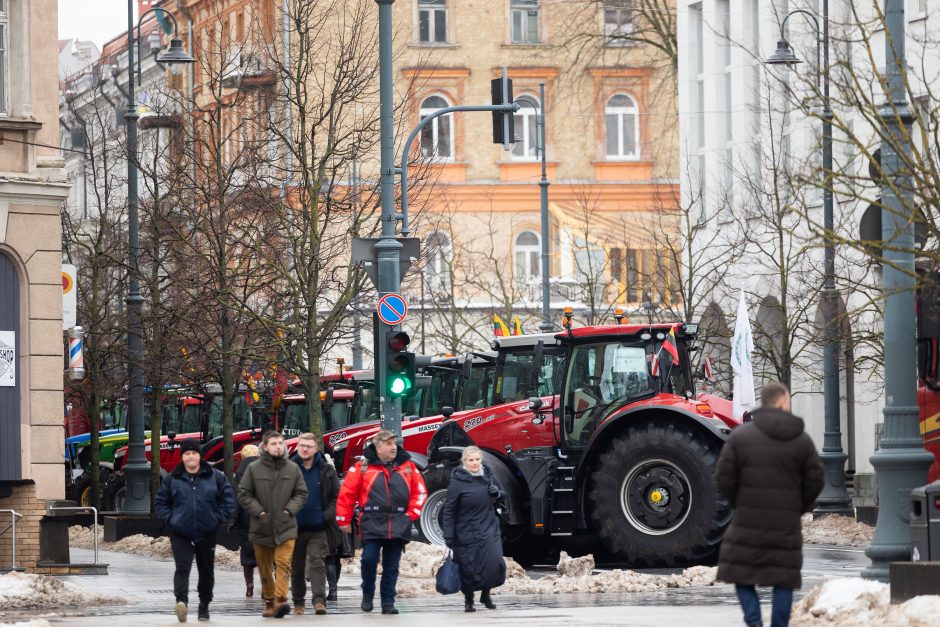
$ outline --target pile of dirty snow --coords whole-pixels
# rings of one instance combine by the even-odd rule
[[[874,527],[858,522],[850,517],[838,515],[827,515],[814,520],[811,514],[805,514],[802,519],[802,530],[804,543],[837,546],[865,547],[870,544],[874,531]]]
[[[495,590],[501,594],[617,593],[654,591],[666,589],[714,585],[717,568],[711,567],[693,567],[673,575],[647,575],[628,570],[609,570],[595,571],[593,555],[573,558],[562,552],[556,569],[559,575],[548,575],[537,579],[531,578],[519,564],[510,558],[506,558],[507,575],[506,582]],[[398,590],[399,596],[406,597],[426,596],[435,594],[435,576],[447,551],[444,547],[411,542],[403,555]],[[343,575],[358,576],[360,567],[356,558],[344,560]]]
[[[104,542],[103,535],[103,530],[99,525],[98,550],[104,550],[150,557],[169,561],[173,560],[171,545],[168,537],[159,537],[155,538],[142,534],[138,534],[126,537],[116,542]],[[69,530],[69,536],[70,546],[91,549],[95,544],[91,527],[71,526]],[[216,567],[226,570],[241,570],[238,551],[232,551],[217,545],[215,563]]]
[[[940,614],[940,596],[920,596],[898,605],[890,605],[890,589],[887,584],[856,578],[832,579],[813,589],[800,601],[794,605],[790,621],[793,626],[828,626],[847,627],[868,624],[884,627],[926,627],[937,624],[937,618]]]
[[[110,597],[86,591],[75,585],[50,576],[10,572],[0,576],[0,608],[6,610],[69,607],[80,607],[125,604],[127,600],[119,597]]]

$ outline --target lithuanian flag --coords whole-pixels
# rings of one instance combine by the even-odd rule
[[[517,315],[513,315],[513,324],[512,335],[522,335],[524,334],[520,319]]]
[[[508,328],[498,315],[494,313],[493,320],[493,325],[494,335],[497,337],[505,337],[510,335],[510,332]]]

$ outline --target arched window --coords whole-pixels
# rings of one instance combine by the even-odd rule
[[[450,238],[443,232],[437,231],[428,235],[423,242],[426,255],[426,261],[424,274],[426,289],[431,292],[450,289],[450,266],[452,258],[452,250]]]
[[[519,111],[514,114],[514,139],[515,143],[512,151],[513,159],[524,160],[535,160],[538,156],[537,149],[538,143],[537,130],[537,122],[539,111],[537,102],[531,96],[523,96],[515,100],[520,106]]]
[[[608,158],[615,159],[627,159],[639,157],[639,121],[638,110],[633,99],[624,94],[617,94],[609,99],[605,107],[606,138],[606,153]]]
[[[540,268],[540,238],[535,232],[527,230],[522,232],[516,237],[514,254],[515,264],[515,277],[518,283],[526,283],[529,279],[541,277]]]
[[[433,119],[421,132],[421,156],[444,160],[449,160],[453,158],[453,119],[452,114],[446,114]],[[427,97],[422,103],[419,112],[421,121],[429,115],[442,108],[450,106],[446,99],[438,95]]]

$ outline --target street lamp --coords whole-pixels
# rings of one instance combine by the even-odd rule
[[[129,283],[127,302],[128,320],[128,349],[129,409],[128,423],[129,429],[128,453],[125,468],[126,497],[123,506],[123,513],[148,514],[150,510],[149,479],[150,470],[144,453],[143,360],[143,338],[142,319],[143,299],[140,293],[139,277],[139,262],[140,254],[139,237],[137,161],[137,125],[138,115],[136,103],[134,73],[135,63],[134,52],[135,42],[138,49],[136,67],[137,85],[141,83],[140,52],[140,25],[146,15],[160,11],[164,12],[173,23],[173,35],[169,50],[158,56],[157,63],[178,64],[194,63],[194,58],[183,50],[175,17],[165,9],[157,7],[150,9],[141,15],[136,25],[136,43],[134,33],[133,0],[128,0],[128,25],[127,36],[129,79],[128,84],[128,104],[125,116],[127,139],[128,191]]]
[[[816,36],[816,86],[818,91],[821,77],[823,81],[822,97],[824,198],[824,280],[821,298],[824,317],[823,328],[824,355],[823,366],[824,401],[824,438],[821,459],[825,469],[825,486],[816,503],[814,514],[839,514],[852,516],[854,513],[846,487],[844,469],[847,456],[843,451],[841,439],[839,367],[840,342],[838,324],[837,293],[835,287],[834,243],[832,237],[834,226],[832,182],[833,170],[832,139],[832,115],[830,107],[830,94],[828,20],[828,0],[822,0],[822,31],[817,16],[799,8],[787,14],[780,25],[780,35],[775,52],[764,62],[769,65],[793,66],[799,62],[784,34],[786,23],[791,16],[801,14],[812,21]]]

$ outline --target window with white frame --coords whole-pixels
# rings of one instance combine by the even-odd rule
[[[422,43],[445,43],[447,39],[447,0],[418,0],[418,40]]]
[[[631,159],[639,156],[639,119],[637,107],[633,99],[625,94],[617,94],[609,99],[605,107],[606,139],[606,154],[609,159]]]
[[[446,114],[434,118],[429,124],[422,128],[421,135],[421,156],[444,160],[449,160],[453,158],[453,114]],[[435,95],[427,98],[422,102],[419,113],[420,119],[424,120],[427,116],[442,108],[450,106],[445,97]]]
[[[0,0],[0,115],[6,115],[8,111],[9,75],[8,68],[8,52],[9,48],[8,37],[8,21],[7,4],[6,0]]]
[[[927,14],[927,0],[908,0],[908,8],[907,12],[909,20],[916,20],[926,18]]]
[[[424,245],[427,257],[424,274],[426,289],[431,292],[448,290],[450,285],[450,266],[452,258],[452,248],[450,239],[445,232],[436,231],[428,235],[424,241]]]
[[[527,230],[522,232],[516,237],[514,249],[515,269],[515,278],[518,284],[525,284],[530,279],[541,277],[540,266],[540,257],[541,251],[539,235],[532,231]]]
[[[605,44],[614,46],[630,44],[627,38],[633,31],[633,0],[604,0],[604,26]]]
[[[515,44],[536,44],[540,42],[540,11],[539,0],[511,0],[511,41]]]
[[[515,142],[512,152],[512,159],[517,160],[535,160],[538,156],[538,131],[537,124],[539,112],[537,101],[530,96],[521,96],[515,100],[520,106],[519,111],[514,114],[514,122]]]

